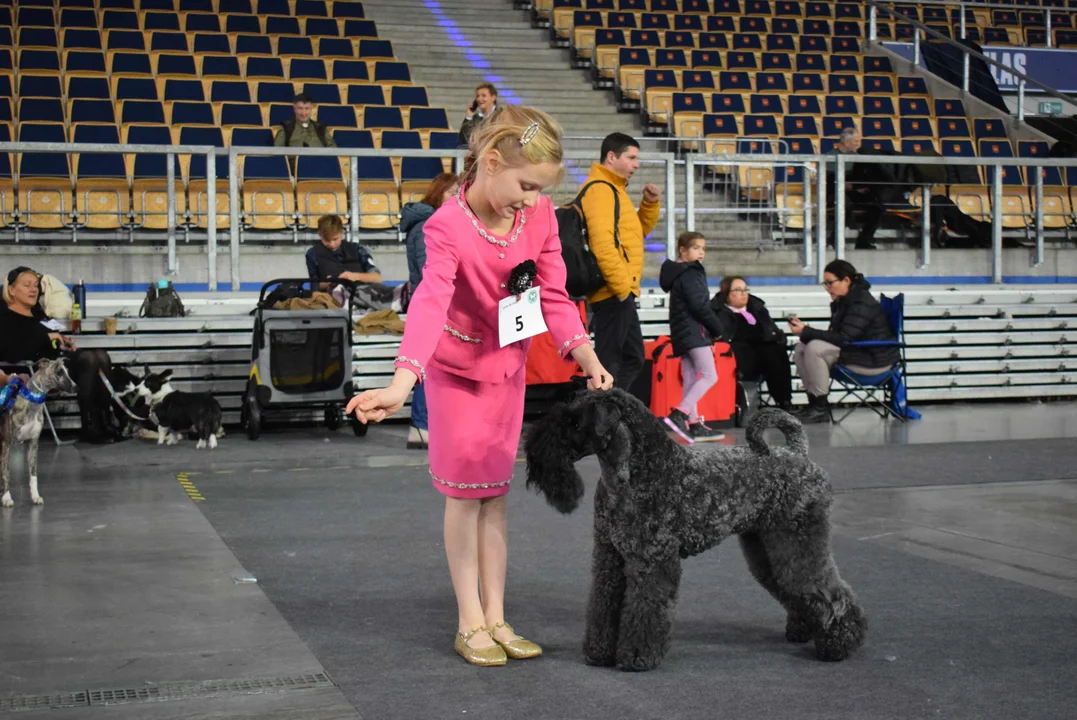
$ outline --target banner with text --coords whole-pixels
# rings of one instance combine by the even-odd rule
[[[1077,92],[1077,72],[1073,72],[1077,64],[1077,50],[1068,50],[1037,48],[987,46],[982,49],[984,55],[1001,64],[1027,76],[1048,87],[1067,93]],[[1001,93],[1015,93],[1018,89],[1018,78],[1005,70],[996,66],[989,67]],[[883,42],[886,48],[900,55],[911,62],[913,57],[913,47],[911,43]],[[1026,87],[1026,92],[1033,93],[1041,91],[1033,87]]]

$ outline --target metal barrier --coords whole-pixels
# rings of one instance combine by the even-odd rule
[[[164,179],[167,202],[167,221],[162,230],[168,248],[167,273],[173,275],[177,270],[177,231],[182,230],[188,238],[194,220],[200,215],[200,201],[184,223],[179,220],[177,191],[175,174],[174,159],[178,156],[201,156],[205,158],[205,234],[207,246],[208,284],[210,290],[217,290],[218,219],[222,214],[217,205],[216,157],[226,157],[229,171],[228,210],[228,235],[232,291],[240,288],[241,268],[240,247],[246,229],[243,222],[247,215],[241,205],[239,157],[330,157],[341,160],[352,159],[348,164],[348,213],[338,213],[347,216],[349,230],[354,238],[359,232],[360,223],[359,200],[359,161],[363,158],[451,158],[460,170],[466,150],[373,149],[359,148],[209,147],[203,146],[119,144],[109,145],[62,143],[26,143],[0,142],[0,153],[129,154],[166,155],[167,175]],[[675,170],[676,158],[672,153],[648,153],[645,162],[664,165],[664,206],[669,209],[676,206]],[[23,221],[29,211],[25,208],[16,208],[12,210],[14,240],[17,244],[27,225]],[[665,216],[665,231],[669,252],[675,252],[675,213],[666,211]],[[595,152],[565,151],[565,161],[594,161]],[[86,225],[78,222],[79,213],[71,211],[72,222],[67,225],[73,241],[77,242],[79,229]],[[295,221],[291,229],[293,240],[298,240],[298,214],[293,213]],[[133,222],[127,226],[129,237],[133,240],[136,227]],[[75,189],[77,180],[73,187],[64,188],[65,193]],[[83,215],[94,215],[93,210],[88,209]],[[19,183],[15,180],[16,196]]]

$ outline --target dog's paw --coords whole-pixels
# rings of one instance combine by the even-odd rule
[[[594,656],[585,654],[584,658],[587,665],[599,667],[613,667],[616,663],[616,655],[602,656]]]
[[[797,617],[789,616],[787,620],[785,635],[788,642],[793,643],[804,643],[812,640],[812,632],[810,627],[807,622]]]
[[[0,506],[10,508],[14,506],[14,503],[9,492],[5,492],[0,500]]]
[[[34,505],[43,505],[44,501],[42,497],[40,496],[35,496],[31,498]]]
[[[196,445],[196,449],[203,449],[207,447],[206,442],[205,440],[199,439]]]
[[[621,670],[627,672],[641,672],[653,670],[661,663],[662,658],[659,656],[646,656],[634,651],[618,652],[616,663],[616,667]]]
[[[852,610],[836,620],[824,631],[815,635],[814,639],[816,655],[819,660],[828,661],[841,661],[846,659],[862,646],[865,638],[867,627],[867,622],[859,608],[854,606]]]

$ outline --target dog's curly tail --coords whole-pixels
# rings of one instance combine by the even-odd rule
[[[787,447],[795,453],[804,455],[808,455],[808,441],[802,425],[799,421],[787,412],[774,408],[764,408],[756,413],[749,422],[746,433],[747,442],[753,451],[762,455],[768,455],[771,451],[770,447],[764,438],[765,429],[772,428],[779,429],[785,436]]]

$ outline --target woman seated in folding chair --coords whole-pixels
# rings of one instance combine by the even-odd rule
[[[791,396],[791,371],[784,333],[772,319],[763,300],[750,294],[745,278],[738,276],[727,276],[720,282],[719,291],[710,303],[718,316],[729,340],[736,362],[738,376],[744,381],[753,382],[761,377],[765,380],[769,394],[776,405],[783,410],[792,411]]]
[[[848,344],[856,341],[897,339],[879,302],[871,295],[869,282],[846,260],[834,260],[825,267],[822,284],[832,298],[830,328],[825,331],[810,327],[794,316],[788,319],[789,331],[800,338],[794,353],[794,361],[808,397],[809,405],[798,415],[803,423],[830,422],[831,416],[827,395],[829,391],[832,365],[839,364],[859,375],[871,376],[884,373],[900,361],[900,351],[896,344],[889,346],[855,347]]]
[[[43,358],[65,357],[70,374],[78,387],[78,402],[81,419],[81,440],[98,444],[111,442],[122,438],[111,422],[110,398],[98,375],[98,369],[107,372],[111,369],[111,360],[106,351],[98,349],[78,349],[72,339],[51,331],[41,323],[46,318],[38,304],[40,276],[29,268],[19,267],[9,272],[0,303],[0,360],[11,363],[32,363]]]

